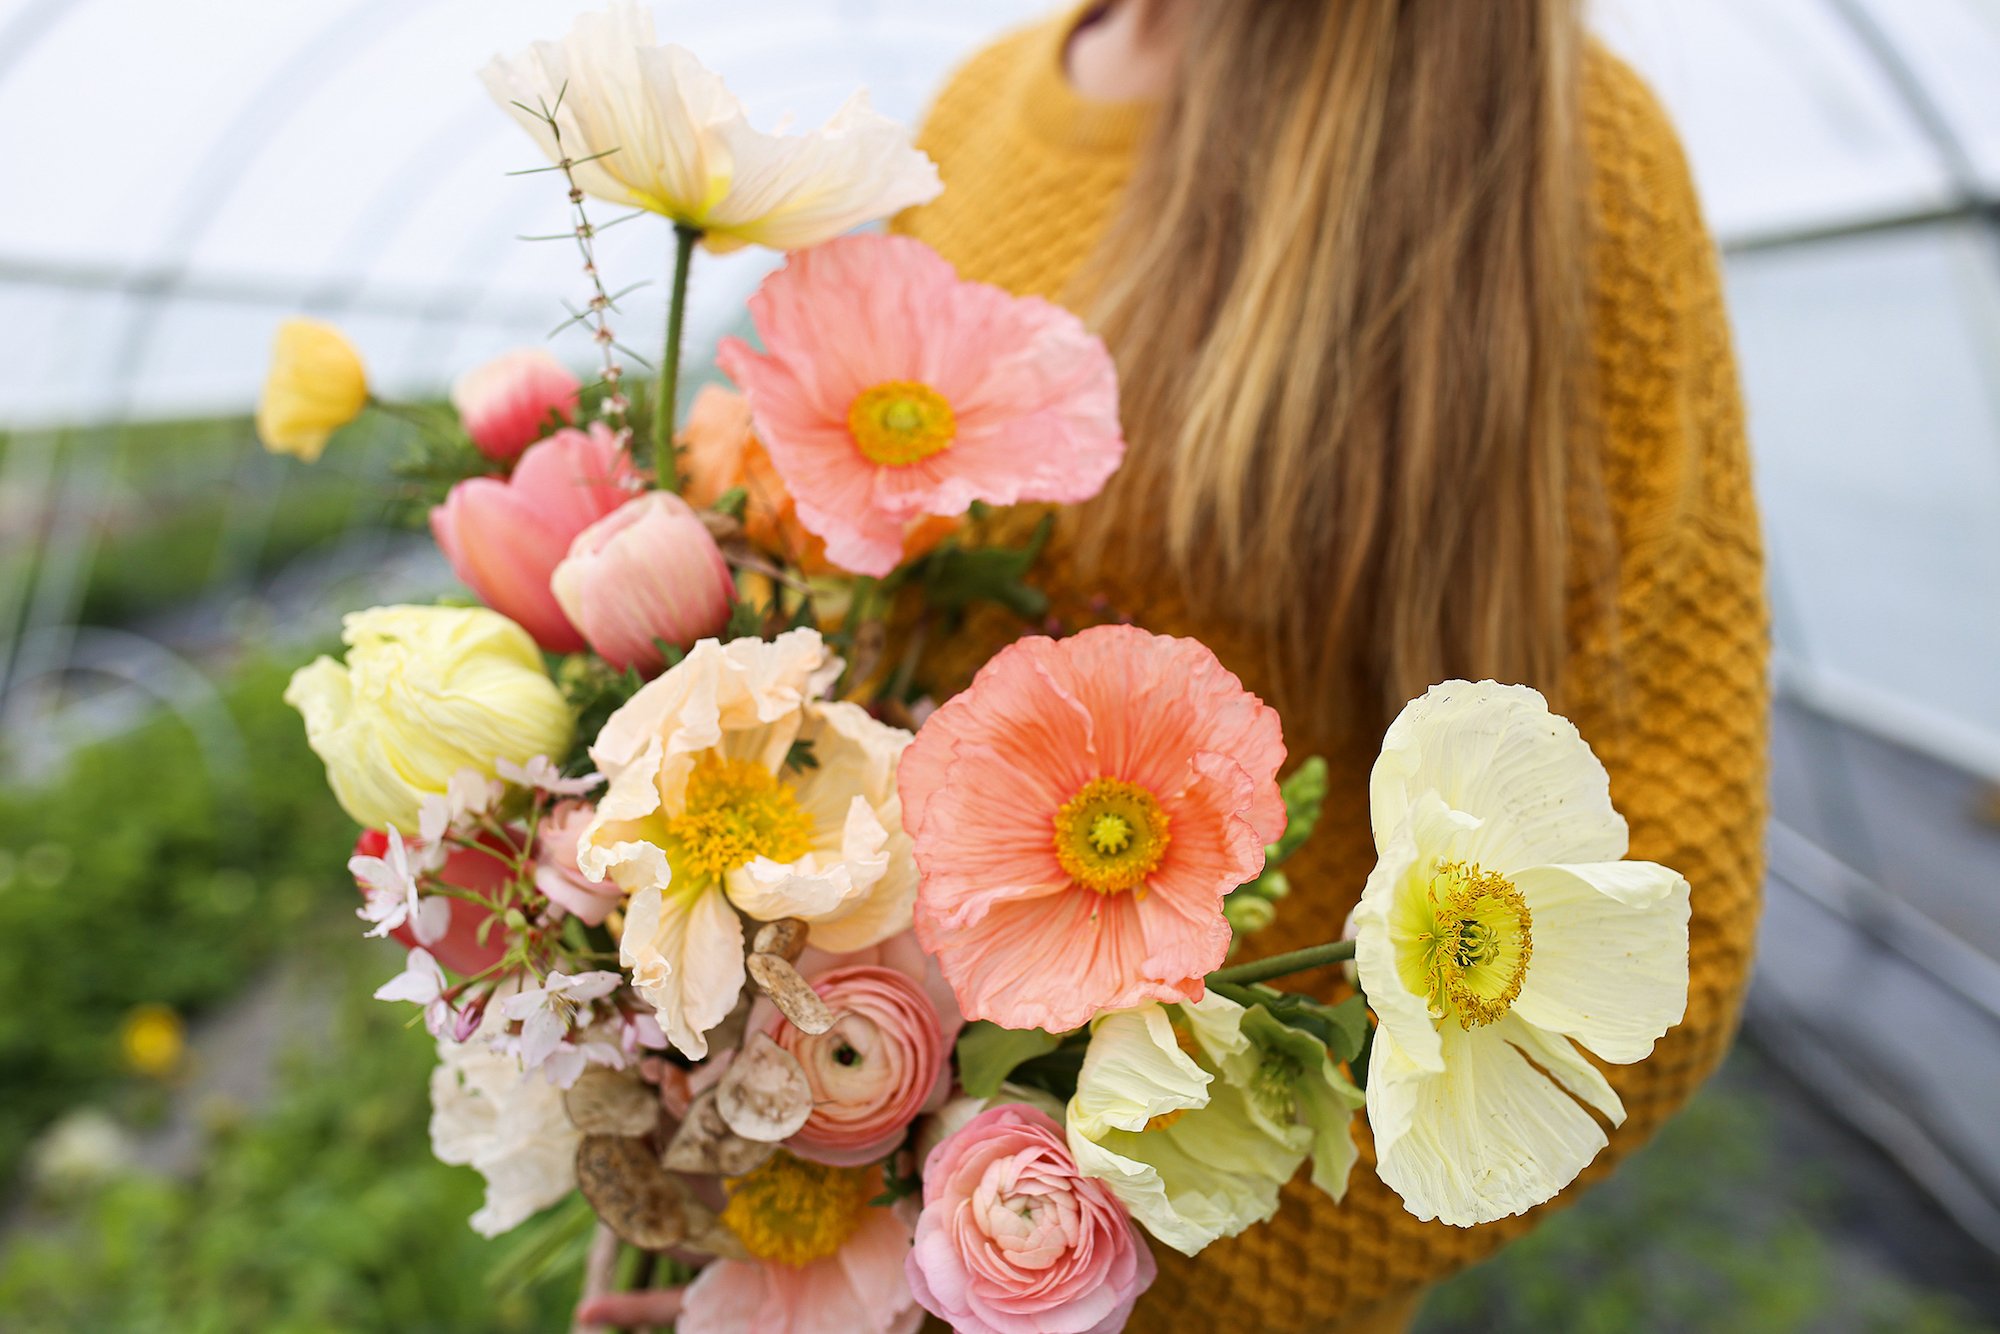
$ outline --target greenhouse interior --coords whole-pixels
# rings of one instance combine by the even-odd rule
[[[249,419],[278,322],[298,313],[340,325],[384,395],[437,403],[457,373],[511,347],[545,346],[585,376],[594,363],[564,191],[472,72],[596,7],[567,0],[0,0],[0,161],[15,205],[0,211],[0,986],[0,1325],[17,1330],[566,1328],[574,1248],[509,1264],[510,1285],[483,1277],[510,1244],[466,1229],[478,1178],[430,1159],[423,1080],[430,1040],[369,996],[395,969],[387,944],[358,950],[342,864],[352,837],[280,692],[288,672],[336,641],[340,608],[452,593],[452,573],[425,535],[376,498],[405,441],[393,420],[356,429],[312,469],[258,449]],[[1594,0],[1595,32],[1646,77],[1679,125],[1723,260],[1762,515],[1774,633],[1772,822],[1756,968],[1738,1047],[1714,1082],[1645,1150],[1523,1242],[1431,1294],[1419,1330],[1979,1330],[2000,1327],[2000,515],[2000,0]],[[993,34],[1045,12],[1046,0],[775,0],[729,5],[653,5],[660,31],[724,74],[759,126],[818,123],[860,85],[896,120],[916,122],[948,71]],[[698,379],[778,254],[749,248],[700,267],[689,297],[688,361]],[[607,227],[596,259],[640,348],[651,348],[666,302],[661,231]]]

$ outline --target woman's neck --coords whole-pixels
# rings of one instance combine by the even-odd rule
[[[1068,79],[1080,96],[1110,102],[1159,101],[1171,87],[1179,64],[1188,10],[1186,0],[1110,0],[1086,16],[1070,36],[1065,62]]]

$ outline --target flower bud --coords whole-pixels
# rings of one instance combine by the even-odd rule
[[[559,653],[579,652],[585,643],[550,590],[550,577],[579,533],[632,498],[625,484],[637,475],[609,427],[594,422],[588,431],[565,429],[526,450],[510,478],[476,477],[459,482],[430,516],[431,530],[459,579],[489,605],[525,628],[544,649]]]
[[[267,451],[293,455],[308,463],[317,461],[332,433],[356,418],[367,404],[368,389],[364,367],[352,345],[337,327],[318,321],[292,318],[280,325],[274,341],[272,359],[257,407],[256,429]]]
[[[700,518],[679,496],[655,491],[616,510],[578,535],[565,559],[556,567],[551,583],[557,601],[594,650],[616,668],[657,669],[664,661],[656,640],[685,649],[700,639],[718,635],[728,622],[736,591],[726,561]]]
[[[472,443],[486,456],[502,462],[512,459],[549,433],[552,417],[566,423],[574,420],[580,385],[577,377],[548,352],[538,347],[510,351],[461,376],[453,385],[449,396]]]

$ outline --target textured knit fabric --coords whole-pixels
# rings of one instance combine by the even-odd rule
[[[1601,442],[1618,546],[1616,617],[1577,610],[1567,709],[1610,770],[1613,800],[1631,824],[1631,856],[1675,866],[1692,882],[1691,985],[1686,1017],[1643,1064],[1606,1070],[1628,1113],[1583,1182],[1598,1178],[1649,1137],[1714,1068],[1731,1041],[1750,958],[1760,883],[1766,753],[1766,626],[1760,546],[1737,385],[1715,258],[1677,140],[1651,94],[1626,66],[1593,51],[1582,100],[1593,167],[1595,401],[1585,437]],[[935,246],[967,277],[1058,300],[1108,223],[1148,125],[1147,107],[1085,101],[1068,86],[1061,67],[1072,16],[1004,38],[964,65],[937,100],[919,137],[947,183],[942,198],[900,220],[900,229]],[[1362,1158],[1341,1206],[1296,1179],[1277,1218],[1186,1260],[1160,1247],[1161,1273],[1131,1327],[1167,1331],[1323,1329],[1479,1260],[1531,1225],[1534,1215],[1468,1230],[1417,1221],[1376,1177],[1364,1129]],[[1366,812],[1366,777],[1375,746],[1293,733],[1292,754],[1326,753],[1335,775],[1325,823],[1288,869],[1295,891],[1245,958],[1337,937],[1374,859]],[[1066,621],[1090,620],[1111,607],[1153,630],[1202,638],[1255,690],[1264,654],[1222,614],[1180,600],[1169,577],[1120,584],[1074,574],[1059,538],[1039,570]],[[933,677],[948,687],[1020,627],[986,617],[942,650]]]

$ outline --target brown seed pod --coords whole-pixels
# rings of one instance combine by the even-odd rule
[[[691,1201],[685,1186],[663,1168],[641,1138],[607,1135],[586,1135],[579,1144],[575,1161],[579,1188],[600,1219],[627,1243],[648,1250],[662,1250],[679,1244],[688,1234],[687,1204]]]
[[[655,1129],[661,1111],[657,1090],[641,1081],[602,1067],[585,1071],[563,1096],[565,1109],[572,1124],[587,1135],[642,1136]]]
[[[696,1098],[662,1156],[663,1167],[674,1171],[698,1174],[736,1176],[744,1174],[763,1164],[775,1152],[776,1144],[744,1138],[731,1129],[716,1106],[715,1090],[709,1090]]]
[[[825,1033],[834,1023],[834,1014],[792,964],[779,955],[752,953],[747,960],[748,970],[758,985],[772,1000],[789,1021],[802,1032],[813,1035]]]
[[[716,1086],[714,1105],[731,1130],[747,1139],[776,1143],[800,1131],[812,1112],[813,1091],[798,1060],[764,1032],[752,1034]]]
[[[761,925],[753,938],[753,949],[755,953],[778,956],[794,964],[805,948],[809,929],[805,922],[797,918],[784,918]]]

